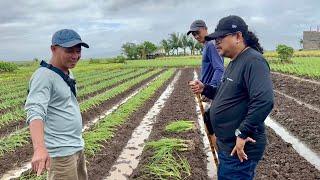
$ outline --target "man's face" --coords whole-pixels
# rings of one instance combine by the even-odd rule
[[[215,42],[217,50],[220,55],[224,57],[232,57],[236,48],[237,43],[239,43],[239,39],[238,33],[229,33],[215,39]]]
[[[207,30],[207,29],[203,27],[204,28],[201,28],[197,31],[192,32],[193,37],[200,43],[204,43],[205,41],[205,36],[206,36],[208,35]]]
[[[81,46],[80,44],[75,46],[66,48],[58,46],[54,46],[52,50],[53,52],[53,53],[60,62],[63,67],[67,69],[71,69],[74,68],[81,57]]]

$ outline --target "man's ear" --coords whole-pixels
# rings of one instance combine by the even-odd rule
[[[241,42],[245,40],[244,39],[242,32],[238,32],[237,35],[237,42]]]
[[[51,45],[51,51],[54,52],[56,51],[58,47],[57,46]]]

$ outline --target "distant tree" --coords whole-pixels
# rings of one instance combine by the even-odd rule
[[[189,48],[191,52],[191,55],[194,55],[195,51],[195,48],[197,41],[193,39],[193,38],[189,36],[188,39],[187,45]]]
[[[176,50],[176,55],[178,55],[178,49],[182,47],[181,45],[180,36],[179,38],[179,33],[171,33],[170,36],[169,40],[170,44],[170,47],[175,50]]]
[[[144,41],[143,43],[138,45],[137,48],[137,49],[139,56],[140,59],[146,59],[146,57],[148,54],[152,54],[153,53],[157,50],[157,46],[151,42],[149,41]]]
[[[146,56],[146,52],[144,47],[143,44],[138,44],[137,46],[138,58],[140,59],[144,59]]]
[[[180,36],[181,46],[184,52],[184,57],[186,54],[186,50],[188,46],[188,36],[185,34],[183,34]]]
[[[38,58],[34,58],[33,60],[36,64],[37,62],[38,64],[39,60]]]
[[[170,44],[168,40],[163,39],[160,43],[161,47],[164,49],[165,53],[165,54],[169,56],[171,54],[169,54],[171,49]]]
[[[195,47],[195,49],[200,53],[198,54],[202,54],[202,51],[203,45],[198,42],[196,42]]]
[[[150,54],[155,52],[157,50],[157,46],[151,42],[149,41],[144,41],[143,45],[145,49],[146,54]]]
[[[135,43],[126,42],[128,43],[126,43],[122,45],[122,49],[123,55],[124,53],[127,57],[127,59],[138,59],[139,56],[139,52],[138,47]]]
[[[278,54],[278,56],[281,62],[290,61],[293,56],[294,50],[292,47],[287,46],[283,44],[281,44],[277,46],[276,51]]]

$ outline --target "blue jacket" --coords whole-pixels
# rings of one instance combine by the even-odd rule
[[[224,62],[223,58],[219,55],[213,42],[214,41],[206,41],[204,45],[202,59],[201,76],[200,81],[205,84],[216,87],[219,86],[222,76],[224,72]]]

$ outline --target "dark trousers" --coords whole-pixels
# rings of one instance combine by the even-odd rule
[[[258,161],[254,160],[245,160],[241,163],[237,155],[235,154],[234,156],[230,156],[230,152],[219,151],[218,154],[219,161],[218,172],[218,180],[252,180],[254,179],[255,171]]]

